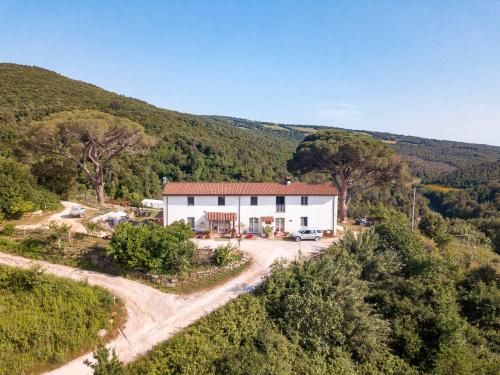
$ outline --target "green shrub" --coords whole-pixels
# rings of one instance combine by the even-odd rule
[[[9,208],[9,212],[11,216],[18,217],[25,213],[34,211],[35,209],[35,205],[33,202],[20,200],[21,199],[15,199],[11,204]]]
[[[2,235],[7,236],[12,236],[15,232],[15,225],[12,223],[8,223],[4,225],[2,230],[1,233]]]
[[[175,222],[168,226],[164,227],[157,225],[149,225],[133,226],[128,223],[121,223],[113,234],[108,252],[109,255],[120,264],[128,268],[144,272],[161,273],[183,273],[187,272],[191,269],[196,253],[196,245],[190,240],[194,233],[189,226],[183,222]]]
[[[233,261],[236,257],[236,254],[232,245],[228,243],[228,244],[225,245],[221,245],[215,248],[212,257],[212,262],[217,266],[222,267],[227,265]]]
[[[263,228],[263,230],[265,238],[269,238],[271,235],[273,231],[273,227],[269,225],[265,225]]]
[[[52,248],[57,251],[60,252],[64,251],[70,239],[71,235],[71,226],[67,224],[58,224],[53,221],[49,223],[49,241]]]
[[[379,248],[394,251],[402,261],[402,268],[406,275],[410,275],[414,273],[418,273],[425,264],[427,257],[424,248],[424,244],[420,235],[412,230],[405,215],[395,212],[387,212],[381,215],[380,221],[375,227],[375,232],[379,238]]]
[[[496,270],[490,266],[483,266],[468,273],[464,280],[459,285],[459,299],[463,313],[472,324],[489,329],[500,330],[500,318],[499,314],[500,304],[500,276]]]
[[[112,332],[114,328],[110,320],[115,307],[113,298],[110,293],[99,287],[92,287],[82,283],[43,274],[40,270],[20,270],[0,265],[0,343],[0,374],[32,374],[58,366],[98,344],[101,339],[98,335],[100,328]]]
[[[433,238],[438,232],[446,230],[446,223],[440,214],[435,213],[431,211],[429,211],[421,217],[419,224],[419,228],[421,232],[430,238]]]
[[[427,211],[422,217],[419,223],[419,228],[422,233],[428,237],[433,239],[436,244],[438,248],[443,249],[451,242],[452,238],[448,233],[448,225],[447,223],[440,214],[431,211]]]
[[[96,362],[92,362],[88,360],[85,360],[84,363],[92,369],[94,375],[122,375],[124,372],[124,366],[119,360],[116,354],[115,349],[110,350],[106,347],[104,345],[100,345],[93,353],[93,358]]]
[[[475,225],[478,229],[482,231],[490,240],[493,247],[497,254],[500,254],[500,217],[492,218],[494,217],[485,217],[487,218],[472,219],[467,221]]]
[[[320,366],[318,359],[308,355],[295,343],[288,341],[266,317],[265,309],[260,299],[252,295],[242,295],[194,324],[155,348],[145,356],[127,366],[127,373],[136,375],[149,374],[263,374],[281,375],[305,374],[329,374]]]
[[[35,179],[26,165],[4,157],[0,157],[0,211],[9,217],[14,218],[21,216],[24,212],[30,212],[39,209],[56,209],[61,206],[58,197],[54,194],[38,186]]]
[[[83,224],[89,235],[95,235],[99,233],[103,228],[102,225],[98,222],[90,220],[86,220],[88,221],[83,222]]]

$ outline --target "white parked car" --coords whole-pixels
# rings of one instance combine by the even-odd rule
[[[319,241],[323,235],[322,231],[317,229],[315,229],[303,228],[299,230],[291,233],[290,236],[292,238],[296,241],[308,240],[312,240]]]
[[[86,210],[84,207],[80,206],[72,206],[70,212],[70,216],[75,217],[81,217],[85,214]]]

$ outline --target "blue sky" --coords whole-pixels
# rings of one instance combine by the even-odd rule
[[[73,78],[93,83],[106,89],[145,100],[158,106],[189,113],[227,115],[265,121],[302,124],[318,124],[500,145],[500,0],[470,1],[453,0],[427,1],[247,1],[22,1],[0,0],[0,61],[42,66]]]

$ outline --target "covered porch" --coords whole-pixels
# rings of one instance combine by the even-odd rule
[[[206,215],[207,218],[209,231],[222,234],[229,233],[234,229],[235,231],[235,223],[237,219],[237,214],[233,212],[207,212]]]

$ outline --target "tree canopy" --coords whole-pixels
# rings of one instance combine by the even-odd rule
[[[99,203],[104,204],[104,169],[112,159],[122,152],[131,152],[139,148],[153,143],[152,139],[145,134],[142,126],[130,120],[93,110],[77,110],[56,113],[39,122],[34,123],[31,129],[30,143],[34,149],[43,153],[61,156],[74,162],[92,181],[95,187]]]
[[[58,197],[53,193],[38,186],[34,178],[31,174],[28,166],[7,158],[0,157],[0,220],[3,215],[11,218],[15,218],[26,212],[42,209],[52,210],[60,207]]]
[[[333,130],[322,130],[307,136],[298,146],[292,158],[288,163],[289,170],[294,172],[305,173],[316,171],[328,173],[331,177],[332,182],[338,189],[340,202],[339,219],[343,221],[346,217],[349,201],[353,195],[376,185],[387,185],[395,182],[403,176],[405,170],[404,165],[395,155],[393,150],[387,145],[369,136],[363,134],[331,129]]]
[[[128,223],[121,223],[113,234],[108,252],[109,255],[120,264],[128,268],[145,272],[160,273],[182,273],[187,271],[191,268],[196,252],[196,245],[190,240],[194,233],[189,226],[183,222],[175,222],[166,227],[155,225],[147,225],[133,226]]]

